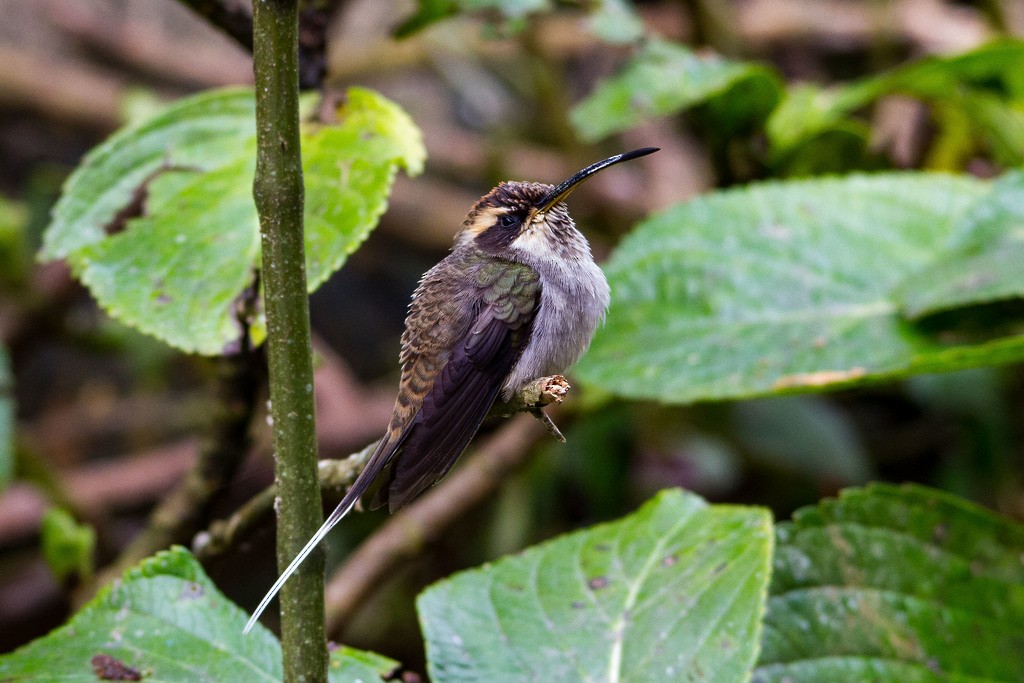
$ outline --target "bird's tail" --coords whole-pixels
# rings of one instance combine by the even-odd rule
[[[369,459],[365,467],[342,500],[274,583],[254,611],[243,629],[243,634],[248,634],[270,602],[301,564],[331,530],[347,515],[388,463],[402,441],[396,435],[390,432],[378,445]]]

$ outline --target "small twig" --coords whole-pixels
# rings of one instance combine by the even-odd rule
[[[197,534],[192,543],[192,550],[200,561],[206,563],[235,547],[255,529],[262,527],[272,515],[277,492],[277,486],[270,486],[253,497],[226,519],[213,522],[208,529]],[[318,470],[318,478],[322,492],[339,492],[339,497],[354,481],[377,445],[376,440],[360,451],[344,459],[338,460],[320,460]]]
[[[534,380],[507,401],[496,402],[488,412],[488,417],[507,417],[517,412],[534,412],[552,404],[561,404],[571,387],[564,376],[560,375],[547,376]]]
[[[562,443],[566,443],[566,439],[552,419],[543,411],[543,407],[552,404],[560,404],[571,387],[563,375],[554,376],[538,378],[529,384],[508,402],[495,404],[488,415],[507,416],[515,412],[528,412],[540,421],[544,426],[549,434]]]
[[[418,554],[468,511],[489,499],[508,475],[528,462],[534,450],[529,447],[543,435],[541,427],[536,421],[517,419],[504,425],[469,456],[463,466],[455,470],[439,484],[390,518],[365,541],[329,579],[326,591],[327,631],[332,635],[337,633],[384,578],[396,571],[404,562]]]
[[[206,563],[236,547],[254,530],[263,526],[272,514],[277,492],[276,486],[270,486],[258,493],[226,519],[213,522],[207,530],[197,533],[192,542],[192,550],[201,562]],[[507,402],[495,404],[489,413],[489,417],[506,417],[515,413],[539,411],[541,407],[562,402],[570,386],[562,375],[536,379]],[[333,492],[339,500],[362,470],[377,444],[375,440],[359,451],[343,459],[326,459],[319,462],[318,475],[321,491],[325,493]]]

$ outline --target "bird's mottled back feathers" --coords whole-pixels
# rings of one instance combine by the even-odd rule
[[[471,440],[525,346],[540,297],[540,277],[532,268],[518,263],[497,261],[472,249],[458,249],[425,275],[414,295],[403,336],[402,361],[402,387],[389,432],[402,435],[402,444],[389,467],[372,505],[387,504],[394,511],[446,473]]]

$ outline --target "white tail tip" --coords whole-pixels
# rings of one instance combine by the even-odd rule
[[[340,506],[334,510],[328,518],[311,538],[270,588],[250,617],[243,629],[243,634],[247,635],[254,626],[271,601],[285,583],[336,524],[351,510],[355,502],[355,498],[343,508]]]

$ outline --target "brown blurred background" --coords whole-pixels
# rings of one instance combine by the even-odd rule
[[[656,120],[597,146],[580,143],[567,123],[567,109],[622,64],[630,48],[608,46],[580,28],[586,14],[572,2],[508,35],[470,18],[445,21],[401,42],[390,31],[415,8],[400,0],[352,0],[335,4],[328,29],[325,84],[334,90],[356,83],[377,89],[402,105],[422,129],[429,154],[425,175],[399,179],[381,226],[340,272],[314,295],[312,307],[318,357],[318,422],[323,457],[342,457],[375,438],[387,420],[393,398],[398,340],[408,297],[420,274],[444,254],[471,203],[500,179],[560,180],[584,164],[619,150],[651,145],[666,151],[598,176],[574,197],[573,215],[586,229],[600,258],[643,216],[724,184],[698,135],[679,116]],[[1018,446],[1024,394],[1019,368],[979,370],[836,394],[678,409],[611,403],[581,415],[565,414],[568,447],[541,446],[544,452],[503,487],[500,496],[387,582],[337,637],[412,664],[422,657],[411,600],[427,582],[555,533],[622,514],[663,486],[684,485],[711,499],[768,504],[780,515],[867,478],[912,479],[951,489],[1024,518]],[[181,355],[106,318],[61,264],[41,266],[26,258],[23,273],[0,290],[0,336],[10,351],[16,386],[19,481],[0,495],[0,653],[62,624],[76,600],[75,584],[53,579],[39,551],[39,519],[52,502],[62,503],[98,530],[97,565],[110,560],[144,526],[147,513],[190,467],[211,401],[212,363]],[[63,181],[87,151],[123,123],[194,91],[252,81],[250,54],[175,0],[4,0],[0,36],[0,194],[24,231],[27,254],[35,250]],[[963,51],[999,35],[1024,35],[1024,3],[1015,0],[964,2],[933,0],[663,0],[637,3],[648,31],[731,56],[772,62],[791,81],[835,82],[877,72],[917,57]],[[890,96],[870,112],[874,144],[894,167],[913,167],[928,124],[918,102]],[[249,608],[274,576],[271,527],[207,567],[228,596]],[[256,420],[254,452],[212,514],[222,518],[270,482],[272,469],[262,420]],[[336,561],[382,521],[376,514],[356,516],[330,545]]]

